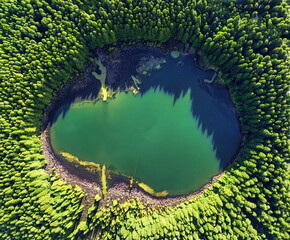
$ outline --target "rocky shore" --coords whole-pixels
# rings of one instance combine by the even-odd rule
[[[100,201],[100,206],[104,207],[112,203],[113,200],[120,200],[120,202],[124,202],[129,199],[133,198],[137,198],[141,200],[143,204],[147,207],[164,208],[164,206],[169,207],[173,207],[186,201],[193,199],[202,195],[206,189],[210,187],[221,177],[225,174],[225,171],[213,177],[210,183],[205,184],[202,188],[195,192],[191,193],[187,195],[172,197],[160,197],[160,198],[151,196],[140,188],[135,187],[131,188],[129,183],[121,177],[114,183],[109,187],[107,192],[107,196]],[[85,196],[82,203],[85,207],[83,211],[83,218],[87,217],[87,212],[89,208],[94,202],[94,198],[96,194],[102,195],[102,190],[101,183],[99,183],[95,180],[89,179],[87,174],[77,173],[79,174],[74,173],[63,164],[55,155],[52,149],[49,140],[48,128],[42,132],[41,137],[43,151],[47,164],[45,168],[48,173],[53,175],[57,173],[59,177],[71,185],[77,185],[81,187]]]
[[[42,146],[44,155],[47,163],[45,169],[49,174],[53,175],[58,174],[61,180],[62,179],[72,186],[77,185],[82,188],[84,195],[84,199],[83,197],[82,204],[84,205],[84,209],[82,215],[81,220],[85,219],[87,215],[89,207],[93,204],[95,196],[98,194],[100,195],[102,194],[102,190],[100,186],[96,181],[92,181],[92,179],[88,179],[86,176],[82,176],[79,174],[75,174],[73,173],[57,159],[51,147],[49,136],[48,131],[49,133],[49,128],[46,128],[41,135]]]
[[[82,219],[86,218],[89,207],[93,204],[95,195],[98,194],[102,197],[102,191],[101,184],[96,181],[96,178],[90,177],[86,174],[71,169],[60,161],[53,152],[50,142],[49,135],[49,129],[52,119],[52,114],[56,106],[66,100],[70,100],[70,96],[75,96],[76,93],[84,89],[93,81],[97,82],[91,72],[99,68],[94,61],[87,64],[85,68],[81,71],[79,75],[75,75],[68,83],[61,88],[46,110],[43,118],[41,139],[42,143],[44,156],[47,161],[45,170],[50,174],[58,174],[61,179],[65,180],[68,184],[80,186],[83,190],[85,196],[82,203],[85,207],[82,215]],[[107,196],[100,201],[100,206],[105,206],[118,198],[122,202],[132,198],[137,198],[141,200],[146,207],[164,208],[164,206],[169,207],[173,207],[185,201],[201,196],[205,190],[212,186],[217,180],[225,174],[225,170],[222,173],[212,178],[211,182],[206,184],[199,190],[188,195],[173,197],[155,197],[150,195],[138,187],[131,188],[128,182],[121,178],[111,184],[107,192]],[[190,46],[186,46],[186,54],[191,54],[195,55],[196,60],[203,69],[209,69],[210,67],[208,62],[196,55],[196,50]],[[157,59],[155,58],[150,61],[155,63],[138,68],[139,72],[143,74],[146,70],[150,71],[163,63],[165,59]],[[118,52],[109,57],[99,50],[100,58],[108,63],[112,63],[119,64],[118,59]],[[168,47],[164,46],[161,50],[168,53],[177,49],[170,46]],[[101,82],[95,84],[95,92],[92,94],[98,94],[98,92],[101,87]],[[110,84],[114,84],[114,77],[111,77]],[[132,78],[132,82],[136,85],[136,79]]]

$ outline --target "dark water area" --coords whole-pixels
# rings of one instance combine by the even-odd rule
[[[61,115],[63,119],[70,108],[70,107],[78,98],[78,101],[82,101],[90,99],[96,99],[98,95],[101,85],[100,81],[95,81],[94,77],[91,75],[86,78],[89,78],[88,81],[89,84],[80,89],[76,88],[67,89],[64,95],[55,99],[54,105],[55,107],[51,109],[48,113],[48,119],[52,126],[53,125],[57,119],[60,115]],[[96,72],[99,69],[95,69]]]
[[[124,175],[130,176],[150,186],[156,191],[168,190],[171,195],[186,194],[197,190],[209,181],[211,177],[223,171],[233,159],[240,146],[242,138],[234,105],[225,86],[215,83],[207,83],[203,79],[211,79],[215,73],[210,70],[206,71],[199,68],[195,65],[194,56],[181,54],[177,59],[172,57],[168,54],[163,54],[157,49],[152,47],[142,48],[131,47],[117,52],[117,60],[107,63],[103,61],[107,71],[106,83],[111,85],[115,90],[119,87],[121,91],[117,94],[115,99],[111,99],[107,102],[93,101],[84,103],[82,100],[97,98],[101,83],[89,75],[91,80],[88,86],[67,96],[51,114],[52,121],[51,138],[53,149],[57,152],[69,152],[82,160],[105,164],[114,171]],[[144,75],[140,73],[140,62],[152,61],[152,56],[154,61],[164,59],[166,63]],[[126,93],[121,90],[132,84],[132,75],[141,80],[139,94],[135,96],[131,93]]]
[[[161,89],[167,94],[171,95],[174,99],[173,104],[180,98],[182,98],[190,89],[191,107],[192,116],[197,120],[202,132],[208,136],[212,136],[213,147],[216,152],[216,156],[220,164],[220,169],[225,169],[229,162],[233,157],[233,150],[240,144],[241,138],[240,129],[234,105],[230,98],[228,91],[224,85],[212,85],[204,82],[203,79],[211,79],[214,73],[213,71],[205,71],[195,66],[195,63],[193,57],[188,55],[182,55],[177,59],[183,63],[180,67],[176,67],[176,59],[168,58],[166,64],[161,71],[157,71],[152,73],[151,77],[142,82],[140,93],[144,94],[151,89]],[[166,72],[166,77],[164,77],[164,72]],[[179,79],[177,83],[176,79]]]
[[[141,96],[151,89],[160,89],[173,97],[173,105],[179,98],[184,96],[190,90],[190,96],[192,104],[191,108],[192,116],[196,119],[204,134],[213,136],[213,146],[218,160],[219,158],[220,169],[224,169],[233,157],[233,149],[240,144],[241,140],[240,127],[238,122],[234,104],[231,100],[227,89],[224,85],[218,84],[209,84],[204,82],[204,79],[211,79],[214,74],[213,70],[204,70],[196,66],[193,55],[181,55],[176,59],[170,57],[170,54],[165,55],[155,48],[139,49],[131,48],[121,53],[120,63],[117,72],[122,73],[115,78],[124,79],[130,79],[131,74],[136,72],[136,63],[140,58],[153,56],[156,57],[165,57],[167,63],[162,65],[162,69],[158,71],[153,71],[149,77],[144,79],[140,87]],[[109,65],[108,67],[108,73],[113,72]]]

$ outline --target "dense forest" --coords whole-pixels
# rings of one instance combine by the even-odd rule
[[[290,216],[289,175],[287,171],[289,161],[288,126],[289,40],[289,8],[286,1],[278,0],[245,0],[240,2],[212,0],[0,0],[0,140],[0,239],[84,239],[90,237],[104,239],[289,239]],[[242,153],[223,177],[200,197],[164,211],[145,208],[139,200],[133,199],[125,203],[114,202],[108,207],[98,207],[101,197],[97,195],[86,219],[81,221],[83,192],[79,186],[70,186],[56,175],[51,176],[44,169],[46,163],[42,150],[40,135],[44,111],[57,92],[71,76],[81,70],[90,57],[90,52],[95,48],[114,44],[118,41],[124,41],[132,44],[139,41],[158,45],[172,38],[193,45],[200,55],[205,55],[218,69],[219,75],[229,89],[240,116],[241,128],[245,141]]]

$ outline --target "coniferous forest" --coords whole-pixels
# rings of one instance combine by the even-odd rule
[[[289,153],[289,107],[289,37],[290,25],[288,0],[230,1],[207,0],[0,0],[0,189],[0,239],[165,239],[290,239]],[[171,39],[193,46],[201,56],[207,56],[211,64],[217,67],[219,75],[229,90],[238,112],[244,141],[242,152],[222,178],[206,191],[202,196],[165,210],[145,207],[139,199],[133,199],[121,203],[116,200],[107,206],[98,206],[101,198],[98,194],[85,219],[81,218],[83,209],[82,201],[84,194],[79,186],[70,186],[57,175],[50,175],[45,170],[46,161],[44,157],[40,138],[42,119],[45,110],[59,89],[88,62],[92,50],[121,42],[132,44],[139,42],[158,45]]]

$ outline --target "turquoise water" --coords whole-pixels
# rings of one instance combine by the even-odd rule
[[[151,76],[144,78],[138,95],[134,96],[131,92],[126,93],[122,90],[115,98],[105,102],[82,101],[61,105],[50,130],[52,146],[55,152],[68,152],[84,161],[92,161],[96,163],[104,164],[118,174],[134,177],[138,181],[147,184],[157,192],[167,190],[170,195],[186,194],[197,190],[210,181],[211,177],[221,172],[226,165],[232,160],[240,145],[241,137],[238,123],[233,106],[226,89],[222,86],[214,86],[204,83],[203,79],[211,77],[213,73],[199,69],[194,64],[192,56],[183,55],[177,59],[173,59],[169,55],[153,52],[165,58],[167,62],[158,70],[151,72]]]

